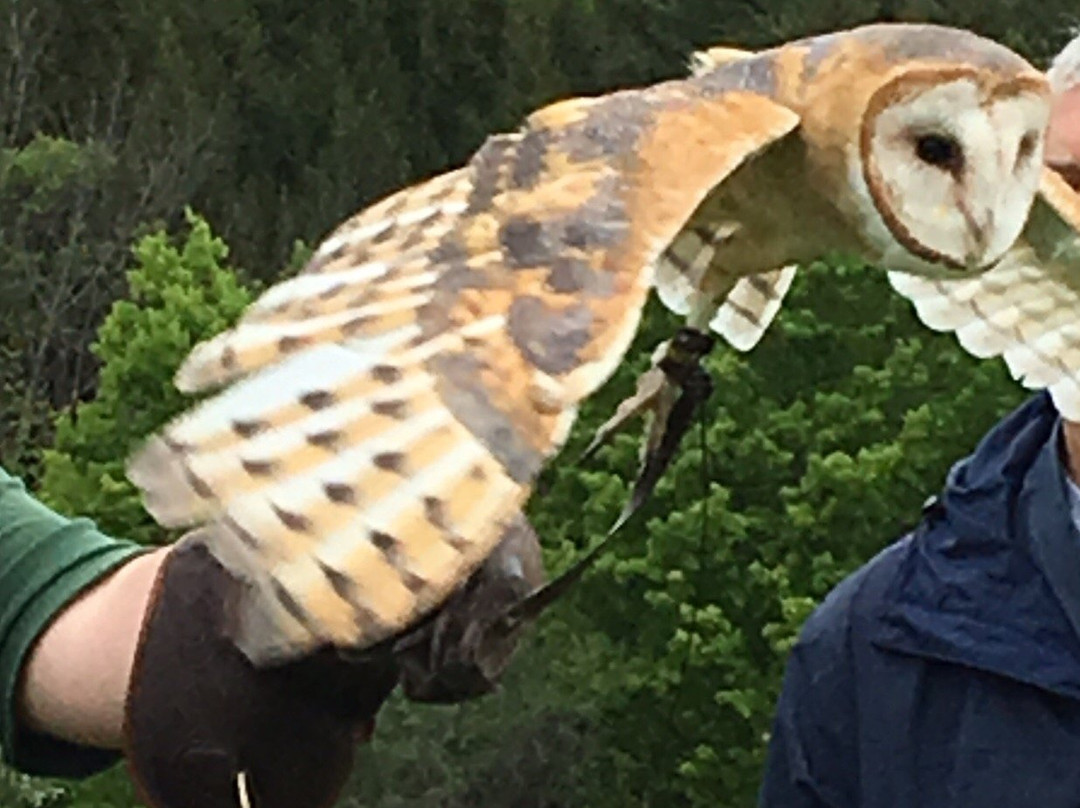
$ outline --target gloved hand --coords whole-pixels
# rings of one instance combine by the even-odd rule
[[[222,628],[235,605],[240,584],[197,539],[181,539],[165,560],[155,584],[136,653],[126,707],[125,752],[131,776],[142,799],[153,808],[328,808],[336,799],[350,774],[356,745],[370,737],[378,711],[400,682],[408,699],[451,704],[492,691],[516,649],[524,622],[503,620],[506,609],[540,586],[545,577],[537,538],[523,516],[508,525],[500,545],[460,590],[418,625],[359,654],[329,647],[298,661],[257,670],[231,642]]]

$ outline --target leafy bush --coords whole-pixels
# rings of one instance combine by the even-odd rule
[[[55,444],[43,453],[43,471],[40,497],[61,512],[91,515],[104,531],[147,543],[163,540],[163,533],[144,512],[135,489],[124,477],[125,460],[143,439],[192,402],[190,398],[179,393],[172,384],[173,373],[194,345],[231,325],[252,299],[252,294],[225,263],[229,251],[222,240],[213,235],[207,222],[189,211],[190,231],[182,244],[176,245],[166,232],[160,231],[140,239],[135,249],[136,266],[128,273],[129,296],[114,303],[91,349],[102,365],[95,399],[71,409],[57,418]]]
[[[606,676],[601,729],[578,804],[598,807],[637,804],[705,806],[752,804],[787,650],[808,613],[836,582],[912,525],[926,496],[936,492],[949,466],[967,452],[990,425],[1025,396],[999,362],[979,362],[962,353],[952,337],[926,331],[880,273],[867,267],[817,264],[801,271],[777,322],[750,355],[720,346],[707,361],[717,386],[698,431],[685,437],[681,453],[649,502],[563,613],[581,634],[599,633],[617,649],[611,662],[596,656],[591,664]],[[587,468],[572,461],[614,402],[627,393],[655,338],[674,329],[674,320],[654,310],[639,351],[584,413],[567,452],[549,468],[546,494],[532,503],[535,524],[549,546],[581,545],[613,523],[627,495],[627,479],[636,469],[637,435],[621,436]]]
[[[64,787],[24,775],[5,767],[0,767],[0,804],[7,808],[69,808],[71,804],[70,794]]]

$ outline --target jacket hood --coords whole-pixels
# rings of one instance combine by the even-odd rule
[[[909,654],[933,658],[977,668],[1080,699],[1080,537],[1071,516],[1067,478],[1060,454],[1060,418],[1047,393],[1033,397],[990,430],[972,454],[953,466],[939,500],[909,539],[895,577],[886,590],[872,640],[876,645]]]

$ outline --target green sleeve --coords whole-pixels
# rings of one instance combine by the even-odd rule
[[[27,492],[22,482],[0,469],[0,698],[0,748],[5,764],[30,775],[75,778],[86,777],[112,765],[119,759],[118,753],[83,747],[28,731],[16,721],[15,699],[22,666],[32,645],[61,609],[95,581],[146,549],[135,543],[116,540],[100,533],[88,519],[67,519],[46,507]]]

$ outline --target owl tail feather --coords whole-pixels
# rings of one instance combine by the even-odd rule
[[[669,341],[661,344],[653,355],[653,366],[640,377],[635,393],[620,404],[611,418],[601,426],[582,459],[587,459],[613,434],[624,427],[630,419],[639,414],[647,413],[652,417],[641,447],[640,469],[629,500],[607,535],[615,533],[648,498],[670,463],[699,406],[710,397],[713,387],[712,380],[700,361],[714,347],[715,339],[711,334],[691,328],[683,328]]]

